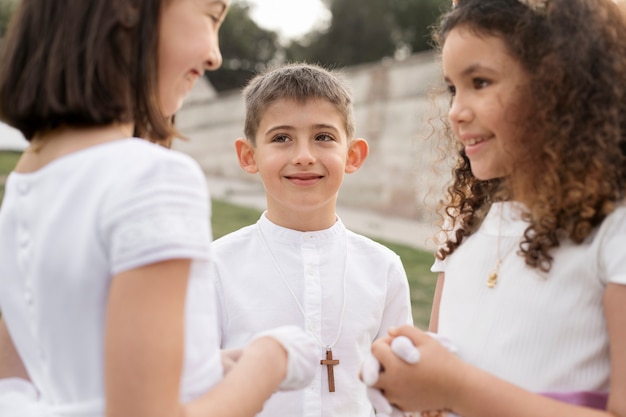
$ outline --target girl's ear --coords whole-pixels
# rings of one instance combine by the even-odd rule
[[[249,140],[243,138],[239,138],[235,140],[235,145],[238,161],[241,168],[248,173],[253,174],[257,173],[258,169],[255,158],[255,153],[254,155],[255,148]]]
[[[366,159],[369,153],[369,148],[368,144],[366,140],[361,138],[354,138],[351,142],[349,146],[346,163],[345,173],[349,174],[354,172],[359,169]]]

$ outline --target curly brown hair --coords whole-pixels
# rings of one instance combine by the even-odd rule
[[[434,39],[440,51],[450,30],[462,26],[478,36],[495,36],[503,40],[509,51],[525,70],[529,77],[528,88],[521,105],[527,110],[522,124],[525,128],[524,143],[519,144],[531,158],[527,158],[506,178],[479,180],[472,173],[470,163],[460,143],[454,139],[449,121],[445,120],[442,135],[454,150],[455,159],[452,180],[439,207],[446,237],[436,256],[441,260],[453,253],[463,240],[478,229],[493,202],[513,198],[524,202],[527,209],[523,217],[529,224],[520,242],[519,253],[529,266],[549,271],[553,259],[550,253],[564,238],[580,244],[623,199],[626,179],[626,19],[611,0],[550,0],[545,11],[535,11],[516,0],[460,0],[452,10],[443,16],[434,32]]]

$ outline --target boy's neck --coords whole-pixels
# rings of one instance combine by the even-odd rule
[[[334,225],[337,219],[336,213],[333,210],[332,213],[320,213],[319,210],[312,210],[306,213],[298,212],[287,212],[275,210],[267,209],[266,216],[272,223],[285,228],[302,232],[307,232],[318,231],[328,229]]]

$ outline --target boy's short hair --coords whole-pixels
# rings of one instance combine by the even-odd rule
[[[246,110],[244,133],[247,139],[254,145],[257,131],[262,117],[268,106],[278,100],[289,99],[302,103],[310,99],[322,99],[326,100],[335,106],[343,118],[348,139],[354,138],[355,128],[351,92],[339,74],[317,65],[305,63],[293,63],[274,68],[254,77],[243,90]]]
[[[23,0],[18,5],[9,26],[3,47],[0,71],[0,119],[21,131],[28,141],[39,132],[47,132],[62,126],[88,127],[119,123],[134,123],[135,134],[160,142],[168,142],[176,132],[169,120],[163,117],[157,100],[157,54],[160,16],[164,3],[170,0]]]

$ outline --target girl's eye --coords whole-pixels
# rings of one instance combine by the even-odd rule
[[[448,85],[447,89],[450,96],[455,96],[456,94],[456,87],[453,85]]]
[[[487,80],[482,78],[476,78],[472,81],[475,89],[481,89],[486,87],[491,83]]]
[[[223,3],[219,2],[215,2],[211,1],[212,2],[206,2],[209,4],[204,4],[204,10],[206,14],[216,25],[220,25],[225,17],[226,11],[227,11],[226,7]]]
[[[334,141],[334,139],[331,135],[323,133],[316,136],[316,140],[325,142]]]

